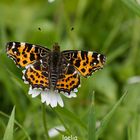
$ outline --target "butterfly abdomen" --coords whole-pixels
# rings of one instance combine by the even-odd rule
[[[50,71],[49,75],[50,79],[49,77],[50,81],[49,82],[50,84],[50,88],[55,89],[56,85],[59,75],[60,68],[61,62],[61,55],[59,51],[52,51],[50,59]]]

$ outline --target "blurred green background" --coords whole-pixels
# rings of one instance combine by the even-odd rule
[[[22,128],[15,124],[14,127],[14,140],[22,140],[27,139],[40,140],[44,140],[48,139],[45,132],[57,126],[62,125],[69,130],[68,136],[77,136],[78,140],[85,140],[89,139],[88,134],[88,122],[89,112],[91,105],[91,98],[93,95],[93,91],[95,92],[93,118],[96,116],[96,121],[98,125],[109,113],[112,108],[126,91],[127,92],[126,96],[119,106],[117,107],[105,126],[106,127],[98,126],[103,129],[98,138],[100,140],[140,140],[140,16],[140,2],[133,0],[82,0],[56,0],[52,1],[42,0],[1,0],[0,3],[0,139],[3,139],[9,118],[9,117],[14,106],[16,107],[15,119],[21,124]],[[70,99],[63,97],[65,104],[64,108],[57,107],[56,109],[51,109],[48,105],[46,108],[45,118],[47,123],[47,130],[44,129],[42,113],[42,105],[39,97],[34,99],[33,99],[27,94],[29,86],[24,84],[21,78],[22,74],[21,70],[16,67],[12,60],[9,59],[6,55],[5,44],[10,41],[28,42],[34,44],[39,44],[43,46],[46,46],[51,49],[54,43],[58,42],[61,47],[61,50],[74,49],[96,51],[105,54],[107,57],[107,61],[104,69],[95,73],[89,79],[81,78],[81,88],[79,88],[78,97],[73,99]],[[60,134],[50,139],[55,140],[60,140],[67,134],[60,132]],[[23,127],[27,134],[23,131]],[[89,120],[92,120],[91,115]]]

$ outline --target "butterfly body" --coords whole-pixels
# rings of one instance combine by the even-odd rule
[[[63,51],[61,52],[58,44],[54,44],[52,51],[44,47],[27,43],[14,42],[10,42],[6,45],[7,47],[7,55],[11,58],[13,59],[17,66],[25,68],[23,72],[23,76],[24,82],[29,84],[33,88],[38,88],[42,90],[48,89],[53,90],[58,90],[58,92],[67,92],[69,95],[72,91],[76,91],[80,84],[80,75],[84,76],[85,77],[90,76],[93,72],[102,68],[104,64],[105,60],[105,56],[101,54],[99,54],[95,52],[89,51],[69,50]]]
[[[53,50],[51,51],[48,64],[50,65],[48,65],[49,71],[48,69],[49,75],[48,77],[49,81],[49,89],[51,89],[55,90],[58,78],[59,78],[59,75],[61,71],[62,65],[61,67],[62,62],[62,58],[60,50],[60,46],[59,48],[58,44],[56,44],[53,46]]]

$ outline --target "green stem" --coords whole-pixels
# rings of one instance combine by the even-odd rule
[[[43,123],[44,127],[47,140],[50,140],[50,137],[49,137],[47,124],[46,115],[45,105],[43,103],[42,105],[42,113]]]

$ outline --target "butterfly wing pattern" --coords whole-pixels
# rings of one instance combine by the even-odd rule
[[[57,82],[56,87],[58,90],[59,91],[67,92],[69,95],[71,91],[72,91],[76,92],[78,87],[80,84],[80,77],[78,73],[72,65],[68,65],[70,64],[68,63],[67,67],[64,68],[62,73],[61,73]]]
[[[62,52],[64,56],[70,64],[74,66],[79,72],[82,76],[86,77],[91,75],[94,72],[102,68],[103,68],[104,62],[105,64],[105,56],[101,54],[95,53],[97,52],[85,51],[80,51],[74,50],[76,51],[71,50],[69,51],[64,51]]]
[[[33,88],[35,88],[43,90],[50,89],[57,90],[60,92],[67,92],[69,95],[72,91],[77,92],[77,89],[80,85],[80,75],[87,77],[91,75],[94,72],[102,68],[105,62],[105,56],[101,54],[99,54],[95,52],[88,51],[68,50],[60,52],[60,49],[58,45],[54,45],[54,47],[52,51],[44,47],[38,45],[34,45],[27,43],[14,42],[11,42],[7,43],[7,55],[12,59],[13,59],[17,66],[25,68],[25,70],[23,70],[23,78],[25,83],[30,85]]]
[[[49,87],[48,86],[47,66],[45,62],[44,63],[40,63],[45,59],[47,62],[50,50],[41,46],[37,45],[29,44],[30,43],[14,42],[8,42],[6,46],[7,55],[12,59],[13,59],[17,66],[18,67],[22,67],[27,69],[23,70],[23,79],[26,84],[30,84],[32,87],[33,88],[40,88],[44,89]]]
[[[33,64],[36,61],[38,61],[44,57],[50,52],[50,50],[41,46],[37,45],[29,44],[30,43],[14,42],[10,42],[5,46],[7,46],[6,51],[9,57],[14,60],[14,61],[18,67],[25,67],[29,65],[29,64]]]
[[[26,84],[30,84],[32,88],[36,88],[43,89],[43,90],[48,88],[49,86],[48,74],[47,69],[48,69],[47,67],[43,67],[40,62],[37,62],[35,63],[29,67],[25,70],[23,70],[23,79]]]

